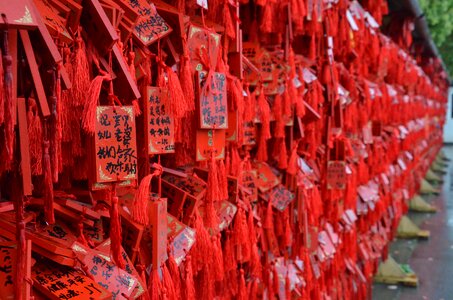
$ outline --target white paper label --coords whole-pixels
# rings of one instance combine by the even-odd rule
[[[196,1],[197,5],[198,5],[205,9],[208,9],[208,0],[198,0]]]

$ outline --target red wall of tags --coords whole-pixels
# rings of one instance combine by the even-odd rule
[[[62,0],[20,0],[0,5],[5,14],[0,21],[2,63],[0,67],[0,251],[6,265],[0,272],[0,291],[17,299],[87,299],[300,299],[370,299],[372,277],[380,260],[384,259],[400,218],[407,210],[407,202],[419,190],[421,181],[441,147],[448,83],[447,76],[438,58],[429,57],[412,42],[409,17],[387,37],[381,31],[382,19],[388,12],[387,1],[253,0],[228,1]]]

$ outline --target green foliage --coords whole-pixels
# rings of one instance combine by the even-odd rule
[[[420,5],[424,13],[428,23],[432,37],[438,48],[445,63],[446,64],[450,74],[453,74],[453,0],[419,0]]]

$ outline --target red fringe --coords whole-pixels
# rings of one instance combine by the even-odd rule
[[[53,205],[54,203],[53,185],[52,178],[49,150],[50,145],[49,141],[43,141],[43,155],[44,189],[44,207],[46,222],[50,224],[55,224],[54,209]]]
[[[222,199],[222,193],[219,180],[219,171],[217,167],[217,162],[212,154],[209,163],[209,171],[208,176],[207,189],[205,201],[205,216],[206,226],[209,228],[217,228],[219,222],[215,207],[215,203],[216,203]]]
[[[121,224],[118,205],[119,200],[117,196],[113,196],[111,200],[110,215],[110,230],[111,248],[110,250],[112,258],[115,263],[119,268],[124,269],[125,265],[125,262],[121,254],[121,246],[122,240],[121,231]]]
[[[175,292],[175,298],[177,299],[181,299],[181,288],[182,290],[181,281],[181,276],[179,268],[173,256],[173,255],[170,254],[168,260],[167,259],[168,269],[170,274],[173,281],[174,288]]]
[[[136,222],[145,226],[149,224],[148,209],[148,203],[150,199],[150,189],[152,180],[154,176],[154,173],[148,175],[144,177],[140,183],[139,187],[136,191],[132,209],[132,219]]]
[[[104,75],[100,75],[95,77],[91,83],[88,90],[88,95],[85,95],[87,98],[86,104],[84,108],[82,119],[82,127],[88,134],[94,135],[95,131],[96,116],[96,112],[98,104],[103,81],[108,78]]]
[[[149,298],[152,300],[160,300],[160,290],[162,289],[162,285],[160,281],[158,270],[157,268],[153,268],[150,275],[148,285],[148,290]]]
[[[191,111],[195,110],[195,96],[194,89],[193,74],[191,69],[190,58],[186,40],[185,37],[182,39],[183,47],[183,53],[180,58],[180,71],[179,69],[181,87],[186,99],[187,105],[187,111]]]
[[[196,298],[196,294],[194,282],[193,277],[192,263],[190,255],[188,255],[187,257],[186,255],[185,266],[185,270],[184,291],[184,299],[189,300],[195,300]],[[197,236],[197,244],[198,242],[198,234]]]
[[[4,114],[5,107],[4,96],[5,98],[4,91],[4,74],[3,63],[3,59],[0,59],[0,127],[4,122]],[[2,49],[0,49],[0,57],[2,57]]]

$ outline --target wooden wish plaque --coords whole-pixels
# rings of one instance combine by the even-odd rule
[[[269,165],[263,162],[257,162],[256,165],[257,182],[258,190],[263,193],[264,193],[277,186],[280,182],[278,178],[273,172]]]
[[[327,171],[327,185],[328,189],[345,189],[346,187],[346,165],[345,161],[330,161],[328,162]]]
[[[177,264],[180,265],[183,260],[194,244],[196,236],[195,230],[178,221],[177,219],[169,214],[167,214],[168,230],[168,237],[171,242],[171,246],[170,248],[173,256]]]
[[[121,0],[127,2],[132,9],[139,14],[138,20],[134,27],[134,34],[143,45],[147,46],[151,44],[161,38],[168,35],[172,32],[172,28],[168,24],[158,13],[155,5],[145,0]]]
[[[197,130],[196,139],[196,161],[202,161],[209,160],[212,152],[216,160],[225,158],[225,130]]]
[[[40,16],[35,15],[35,11],[32,7],[32,0],[18,0],[16,1],[2,1],[1,6],[1,13],[5,15],[7,19],[8,24],[5,24],[3,18],[0,18],[0,28],[9,27],[9,28],[26,29],[34,29],[38,26],[36,18],[39,18]]]
[[[279,184],[274,188],[270,191],[268,193],[262,194],[262,196],[266,201],[270,200],[273,207],[279,211],[282,212],[286,209],[291,202],[295,199],[295,195],[281,184]]]
[[[148,154],[159,154],[174,153],[175,149],[175,143],[174,120],[173,116],[171,116],[166,105],[169,101],[169,90],[157,87],[147,87],[146,104],[146,120],[148,136]]]
[[[200,129],[228,129],[228,118],[227,95],[227,85],[225,73],[214,73],[210,74],[205,72],[198,72],[199,87],[198,85],[199,103]]]
[[[131,299],[129,298],[135,291],[135,289],[139,283],[138,279],[124,270],[115,265],[110,256],[103,252],[93,249],[88,248],[77,242],[73,244],[72,248],[81,262],[86,265],[89,275],[101,286],[109,291],[112,295],[112,299]]]
[[[48,263],[39,262],[34,265],[32,269],[32,274],[33,286],[47,297],[47,299],[55,300],[66,299],[82,300],[89,299],[94,299],[105,300],[112,299],[112,294],[89,277],[75,271],[74,269],[66,267],[53,265]]]
[[[16,299],[15,295],[14,280],[17,264],[16,254],[17,254],[17,242],[0,242],[0,294],[0,299],[6,300],[7,299]],[[26,277],[31,277],[31,240],[26,241],[25,259],[26,273]],[[25,299],[29,299],[30,295],[30,289],[31,285],[25,281],[22,288],[23,295],[25,295]]]
[[[99,183],[133,180],[137,178],[137,153],[136,140],[135,121],[133,107],[129,106],[118,107],[108,106],[98,106],[96,115],[95,142],[96,181]]]
[[[208,71],[206,67],[210,67],[213,70],[215,70],[217,63],[218,56],[220,51],[220,46],[221,36],[215,32],[193,25],[191,25],[188,32],[188,45],[190,56],[190,60],[194,71]],[[209,60],[209,62],[203,62],[203,58],[205,60]],[[207,63],[210,66],[206,66]]]

